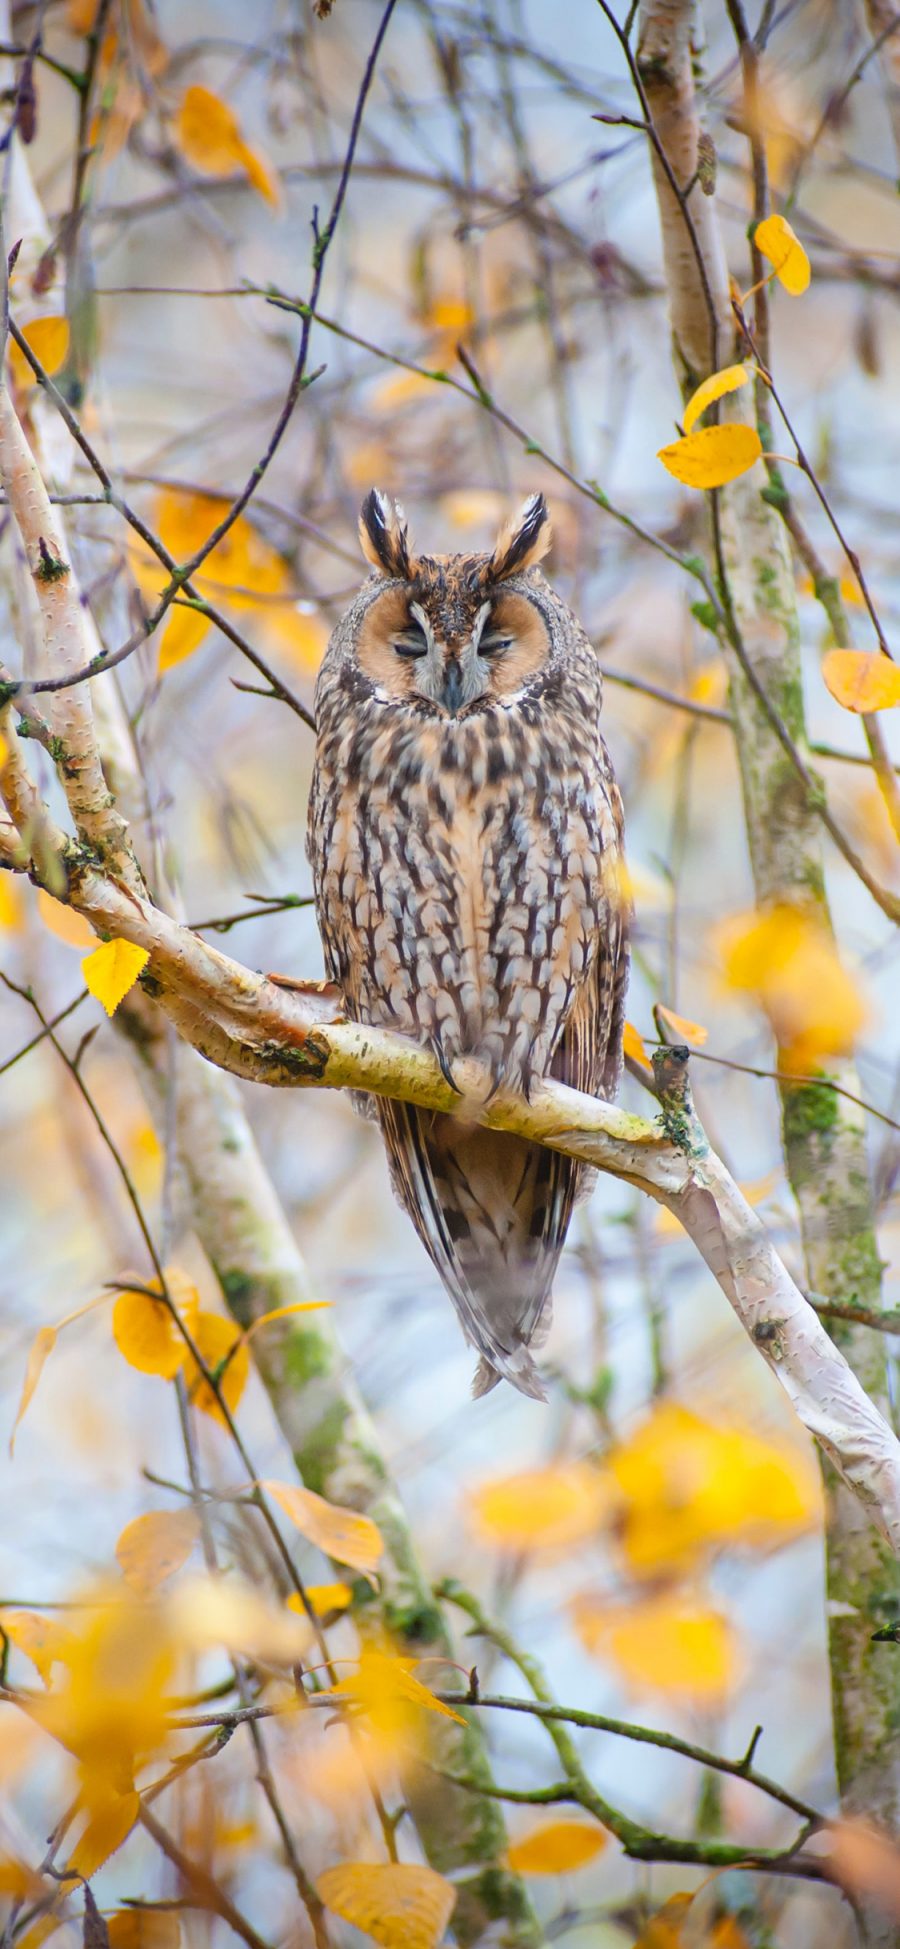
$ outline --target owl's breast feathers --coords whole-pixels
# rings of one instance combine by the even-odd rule
[[[495,1083],[526,1091],[533,1079],[550,1073],[579,1089],[612,1096],[620,1073],[628,922],[617,882],[622,842],[621,804],[599,727],[599,676],[590,651],[561,685],[548,678],[541,693],[451,719],[359,695],[351,709],[341,683],[325,681],[317,698],[318,750],[310,812],[310,849],[326,963],[355,1019],[385,1026],[433,1047],[450,1077],[457,1058],[475,1054],[489,1066]],[[528,1394],[544,1392],[527,1348],[547,1322],[550,1288],[584,1169],[557,1152],[383,1099],[377,1105],[395,1188],[457,1306],[467,1336],[482,1356],[475,1387],[481,1393],[503,1375]]]

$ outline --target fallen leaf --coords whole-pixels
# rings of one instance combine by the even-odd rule
[[[657,457],[671,474],[684,485],[699,489],[712,489],[724,485],[748,471],[761,456],[762,448],[756,428],[739,423],[702,428],[659,450]]]
[[[82,972],[89,991],[101,1004],[110,1018],[133,986],[150,958],[149,951],[123,939],[115,938],[99,946],[81,962]]]
[[[367,1516],[331,1503],[313,1491],[301,1486],[270,1480],[260,1484],[307,1539],[335,1560],[365,1573],[376,1571],[384,1550],[384,1543],[377,1525]]]
[[[684,408],[683,421],[685,436],[690,434],[697,420],[714,402],[746,385],[750,377],[749,369],[742,363],[737,363],[712,374],[696,389]]]
[[[362,1931],[386,1949],[435,1949],[446,1929],[456,1903],[457,1891],[452,1884],[430,1868],[396,1863],[384,1864],[346,1863],[325,1871],[316,1882],[317,1893],[327,1908]]]
[[[608,1838],[606,1831],[599,1825],[571,1819],[545,1822],[520,1840],[510,1844],[506,1853],[507,1866],[515,1873],[556,1875],[569,1873],[586,1865],[606,1847]]]
[[[125,1580],[139,1595],[148,1596],[187,1562],[200,1533],[199,1518],[192,1508],[170,1511],[151,1511],[137,1517],[126,1525],[116,1542],[115,1555]]]
[[[855,713],[866,714],[900,705],[900,666],[880,651],[868,652],[849,649],[832,649],[825,655],[822,665],[822,675],[829,692],[842,707]]]
[[[800,296],[808,289],[811,276],[810,262],[806,252],[787,220],[779,214],[772,214],[757,225],[753,240],[758,250],[772,265],[778,280],[790,295]]]

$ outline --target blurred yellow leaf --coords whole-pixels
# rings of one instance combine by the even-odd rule
[[[430,1868],[396,1863],[386,1864],[345,1863],[318,1876],[316,1890],[327,1908],[362,1931],[386,1949],[436,1949],[448,1925],[456,1900],[456,1890],[450,1882]]]
[[[652,1063],[647,1053],[643,1039],[635,1026],[626,1020],[623,1033],[623,1049],[624,1055],[640,1065],[648,1074],[653,1075]]]
[[[134,1791],[121,1794],[113,1794],[93,1808],[86,1826],[68,1862],[69,1871],[89,1880],[110,1857],[121,1847],[136,1824],[140,1808],[139,1795]]]
[[[116,1542],[115,1555],[125,1580],[138,1595],[149,1595],[187,1561],[200,1534],[200,1523],[194,1509],[186,1508],[172,1511],[152,1511],[137,1517],[126,1525]]]
[[[306,1487],[269,1480],[260,1484],[301,1532],[325,1554],[362,1572],[369,1573],[376,1569],[384,1550],[383,1538],[376,1524],[369,1518],[350,1509],[335,1505]]]
[[[683,1573],[701,1562],[710,1550],[727,1546],[772,1546],[804,1532],[820,1518],[818,1475],[808,1454],[798,1446],[767,1441],[748,1428],[717,1426],[671,1400],[657,1404],[629,1440],[611,1451],[604,1468],[621,1501],[615,1530],[632,1575],[651,1578]]]
[[[109,1853],[124,1835],[129,1810],[120,1803],[128,1794],[137,1768],[164,1749],[175,1660],[173,1643],[160,1606],[137,1601],[120,1581],[95,1590],[68,1630],[62,1653],[63,1675],[31,1708],[40,1725],[76,1757],[81,1775],[83,1805],[100,1823],[96,1834],[84,1842],[85,1851],[102,1853],[110,1834]]]
[[[596,1532],[608,1508],[608,1496],[598,1471],[585,1463],[573,1462],[526,1470],[481,1484],[469,1493],[469,1510],[475,1526],[493,1546],[516,1551],[563,1550]]]
[[[453,526],[463,530],[486,526],[492,529],[498,528],[505,517],[507,509],[504,497],[495,491],[474,489],[454,492],[441,496],[441,512]]]
[[[97,936],[85,918],[41,888],[37,894],[37,908],[40,919],[49,930],[68,945],[82,950],[94,948]]]
[[[352,1602],[353,1593],[351,1587],[345,1583],[340,1581],[325,1584],[305,1586],[307,1597],[317,1618],[322,1618],[346,1610]],[[302,1616],[306,1616],[306,1611],[299,1594],[295,1592],[290,1595],[287,1600],[288,1607]]]
[[[591,1654],[613,1661],[630,1686],[639,1692],[655,1692],[707,1708],[723,1703],[735,1681],[739,1667],[737,1648],[730,1626],[722,1614],[683,1595],[663,1592],[631,1605],[608,1604],[604,1598],[587,1593],[572,1600],[571,1613],[580,1640]]]
[[[719,708],[724,705],[727,697],[728,683],[727,671],[723,659],[718,657],[701,665],[695,673],[689,685],[687,695],[693,701]]]
[[[708,1038],[708,1030],[698,1023],[683,1017],[664,1005],[658,1004],[658,1012],[668,1029],[688,1043],[692,1043],[699,1047],[703,1046]]]
[[[57,1341],[57,1327],[45,1326],[38,1330],[29,1353],[23,1386],[9,1442],[9,1454],[13,1454],[16,1434],[35,1392],[45,1364]]]
[[[117,1298],[113,1309],[112,1328],[117,1346],[130,1365],[140,1372],[171,1380],[185,1363],[186,1351],[185,1341],[169,1308],[163,1298],[150,1297],[148,1293],[124,1290]]]
[[[254,1320],[246,1330],[244,1336],[247,1341],[262,1328],[267,1325],[293,1315],[329,1307],[331,1303],[326,1301],[316,1302],[296,1302],[273,1309]]]
[[[634,1949],[686,1949],[683,1932],[694,1897],[692,1893],[676,1893],[668,1899],[660,1910],[648,1921],[634,1945]]]
[[[0,1629],[9,1641],[33,1663],[46,1685],[50,1684],[53,1664],[64,1660],[70,1638],[67,1628],[52,1617],[23,1609],[5,1609],[0,1612]]]
[[[115,938],[99,946],[82,961],[82,972],[89,991],[100,1002],[108,1016],[112,1016],[121,1002],[134,985],[150,958],[149,951],[123,939]]]
[[[856,713],[870,713],[900,705],[900,666],[880,651],[870,652],[848,649],[833,649],[825,655],[822,665],[823,678],[830,693],[843,708]]]
[[[521,1839],[509,1845],[506,1855],[507,1865],[515,1873],[558,1875],[579,1869],[595,1858],[607,1846],[607,1832],[599,1825],[573,1819],[561,1819],[546,1822]]]
[[[172,605],[167,614],[159,644],[157,668],[160,676],[192,655],[206,636],[211,626],[209,618],[200,611],[183,604]]]
[[[21,1936],[16,1939],[16,1949],[43,1949],[43,1945],[63,1926],[63,1917],[47,1915],[38,1920]]]
[[[231,1578],[198,1575],[180,1579],[166,1600],[166,1616],[174,1641],[183,1648],[203,1652],[219,1645],[229,1652],[291,1665],[305,1656],[313,1637],[308,1621],[289,1614],[285,1606],[271,1603],[248,1585]]]
[[[0,1856],[0,1899],[11,1897],[16,1900],[38,1899],[46,1893],[45,1885],[40,1876],[25,1863],[15,1858]]]
[[[10,873],[3,870],[0,874],[0,928],[12,932],[19,931],[23,925],[24,911],[19,891]]]
[[[741,388],[748,382],[750,375],[747,366],[740,362],[712,374],[696,389],[684,408],[683,421],[685,436],[690,434],[697,420],[710,405],[724,396]]]
[[[177,1915],[169,1912],[138,1908],[119,1911],[105,1918],[110,1949],[179,1949],[182,1941],[181,1927]]]
[[[62,367],[68,351],[69,341],[69,324],[63,316],[49,315],[33,320],[22,329],[22,334],[45,371],[52,376]],[[15,384],[24,391],[38,383],[22,350],[10,338],[8,347],[10,368]]]
[[[446,295],[434,299],[428,309],[425,320],[428,327],[455,340],[473,324],[474,316],[471,306],[464,300]]]
[[[810,263],[806,252],[787,220],[779,214],[773,214],[762,221],[756,228],[753,241],[760,252],[772,265],[779,281],[791,296],[800,296],[808,289],[811,275]]]
[[[414,1662],[372,1645],[366,1645],[363,1649],[356,1671],[330,1688],[330,1695],[346,1697],[357,1705],[378,1732],[389,1736],[402,1731],[406,1718],[404,1708],[413,1705],[452,1719],[464,1726],[468,1723],[414,1676],[412,1668]]]
[[[680,482],[696,489],[712,489],[722,486],[748,471],[761,456],[762,446],[756,429],[739,423],[708,427],[691,433],[660,450],[657,456],[665,467]]]
[[[781,1048],[782,1065],[800,1072],[823,1057],[848,1054],[870,1013],[858,987],[842,967],[834,943],[813,917],[796,908],[783,905],[734,917],[715,932],[726,986],[751,997],[766,1011]]]
[[[249,1353],[241,1330],[233,1319],[211,1311],[200,1311],[191,1330],[198,1353],[213,1377],[218,1376],[218,1388],[227,1409],[233,1415],[236,1411],[244,1391],[250,1371]],[[185,1362],[185,1378],[190,1398],[198,1409],[227,1427],[227,1419],[212,1387],[205,1379],[192,1354],[188,1353]]]
[[[370,397],[370,406],[374,412],[388,412],[427,396],[434,397],[436,382],[425,372],[413,372],[402,370],[386,376],[374,384]]]
[[[176,140],[187,161],[207,175],[224,176],[242,168],[255,189],[273,206],[280,204],[280,189],[276,175],[264,155],[245,141],[238,120],[226,103],[209,89],[197,84],[188,88],[181,102],[176,123]]]

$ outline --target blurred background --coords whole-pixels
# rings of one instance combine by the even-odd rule
[[[324,642],[363,577],[355,518],[370,485],[400,496],[417,543],[434,552],[488,547],[510,506],[540,487],[553,510],[552,580],[580,614],[606,671],[605,730],[624,795],[637,919],[629,1019],[651,1040],[657,1000],[706,1029],[703,1057],[694,1066],[695,1099],[709,1134],[800,1277],[798,1230],[782,1159],[767,1023],[724,983],[716,929],[753,903],[739,785],[716,641],[690,613],[697,587],[596,503],[591,487],[686,555],[704,549],[704,508],[655,459],[681,412],[671,364],[655,202],[641,133],[591,119],[636,112],[621,50],[596,0],[400,0],[379,63],[320,306],[341,332],[314,325],[308,387],[251,510],[251,540],[208,564],[208,590],[308,707]],[[655,1726],[737,1757],[762,1724],[761,1768],[820,1807],[834,1801],[820,1518],[810,1444],[690,1243],[666,1215],[612,1179],[576,1215],[556,1286],[546,1408],[501,1388],[473,1404],[470,1355],[432,1267],[392,1200],[378,1134],[338,1094],[243,1090],[262,1155],[368,1407],[430,1577],[458,1576],[539,1660],[559,1700]],[[302,0],[162,0],[123,9],[106,63],[88,210],[91,277],[71,355],[91,363],[82,422],[131,502],[179,555],[201,540],[264,449],[290,379],[300,320],[268,299],[308,295],[315,214],[328,212],[379,4],[342,0],[322,19]],[[840,0],[788,0],[771,37],[763,75],[769,169],[813,264],[808,296],[773,295],[778,386],[864,564],[889,634],[897,621],[896,474],[900,455],[898,162],[879,62],[847,83],[871,42],[861,12]],[[220,632],[171,619],[120,673],[149,801],[136,838],[176,878],[193,924],[310,894],[304,823],[314,741],[290,708],[234,687],[256,676]],[[70,1600],[111,1568],[121,1527],[157,1500],[145,1479],[184,1476],[173,1392],[123,1362],[102,1305],[62,1332],[1,1479],[0,1602],[25,1608]],[[144,1259],[118,1173],[70,1076],[45,1043],[0,1077],[3,1431],[12,1427],[32,1338]],[[749,1788],[663,1751],[587,1733],[582,1756],[598,1788],[654,1829],[786,1845],[796,1819]],[[615,1449],[633,1456],[627,1495],[644,1543],[609,1525],[561,1556],[500,1542],[479,1519],[479,1494],[493,1477]],[[240,1743],[187,1778],[179,1818],[272,1942],[307,1942],[272,1827],[254,1816],[254,1767]],[[643,1915],[703,1876],[681,1866],[634,1867],[613,1842],[577,1873],[528,1881],[548,1940],[613,1949],[638,1939]],[[898,1118],[897,948],[886,921],[833,853],[827,874],[844,962],[867,1005],[858,1055],[864,1098]],[[822,684],[823,615],[800,583],[809,736],[847,758],[819,757],[832,809],[886,884],[899,885],[898,860],[857,727]],[[166,1157],[114,1028],[89,999],[61,1032],[70,1051],[95,1027],[82,1069],[156,1230],[166,1229]],[[736,126],[738,66],[724,5],[708,0],[698,59],[730,266],[739,287],[749,286],[747,145]],[[852,1940],[838,1895],[810,1884],[732,1874],[723,1899],[734,1929],[709,1940],[793,1949]],[[61,1752],[9,1709],[0,1723],[4,1848],[37,1859],[67,1792]],[[122,642],[157,579],[108,508],[79,504],[66,515],[104,642]],[[0,886],[2,968],[52,1014],[80,991],[80,953],[26,883]],[[42,64],[31,170],[51,238],[70,205],[79,100],[64,75]],[[205,937],[254,968],[315,978],[322,964],[312,909],[300,904]],[[369,1816],[313,1805],[283,1735],[273,1747],[316,1874]],[[558,1777],[543,1728],[494,1713],[488,1730],[498,1779],[527,1790]],[[869,1119],[889,1304],[898,1305],[897,1126]],[[171,1871],[139,1836],[98,1877],[98,1900],[172,1892]],[[260,1478],[290,1467],[265,1391],[251,1374],[239,1421]],[[43,9],[45,47],[62,66],[80,66],[93,9],[72,0]],[[236,118],[244,151],[191,136],[182,108],[190,87],[207,88]],[[224,1490],[242,1480],[223,1431],[208,1419],[198,1433],[204,1478]],[[508,424],[411,366],[468,381],[455,351],[460,340]],[[61,309],[60,265],[48,291],[12,279],[20,324]],[[4,995],[1,1064],[36,1033],[27,1002]],[[693,1655],[672,1654],[670,1605],[692,1607],[707,1634]],[[803,482],[795,491],[830,570],[847,572]],[[745,1464],[759,1495],[755,1523],[725,1493]],[[503,1658],[476,1649],[484,1683],[522,1689]],[[228,1941],[224,1923],[194,1915],[186,1942]],[[12,6],[11,44],[28,44],[35,8]],[[707,1442],[722,1506],[691,1501],[708,1468]],[[535,1826],[535,1808],[509,1808],[514,1840]],[[580,1595],[607,1618],[593,1633],[571,1604]],[[626,1076],[623,1103],[651,1112],[639,1082]],[[689,1541],[671,1542],[678,1500],[688,1506]],[[188,1248],[188,1272],[210,1293],[209,1268]],[[69,491],[98,491],[80,458]],[[747,1436],[722,1475],[725,1433]],[[55,804],[49,761],[36,751],[36,773]]]

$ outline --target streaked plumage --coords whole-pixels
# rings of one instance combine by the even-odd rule
[[[501,532],[492,555],[413,556],[400,510],[375,492],[364,502],[360,536],[374,571],[332,635],[316,689],[317,747],[307,840],[326,964],[352,1018],[390,1028],[433,1047],[449,1080],[460,1057],[478,1055],[496,1083],[527,1091],[533,1079],[548,1073],[580,1089],[611,1098],[618,1084],[627,968],[627,904],[621,897],[622,805],[599,725],[602,685],[595,653],[579,624],[536,567],[550,541],[545,502],[535,495]],[[378,1099],[376,1105],[395,1189],[457,1307],[465,1334],[481,1355],[474,1392],[483,1393],[503,1375],[526,1394],[544,1394],[530,1352],[548,1325],[551,1287],[584,1168],[558,1154],[457,1118]]]

